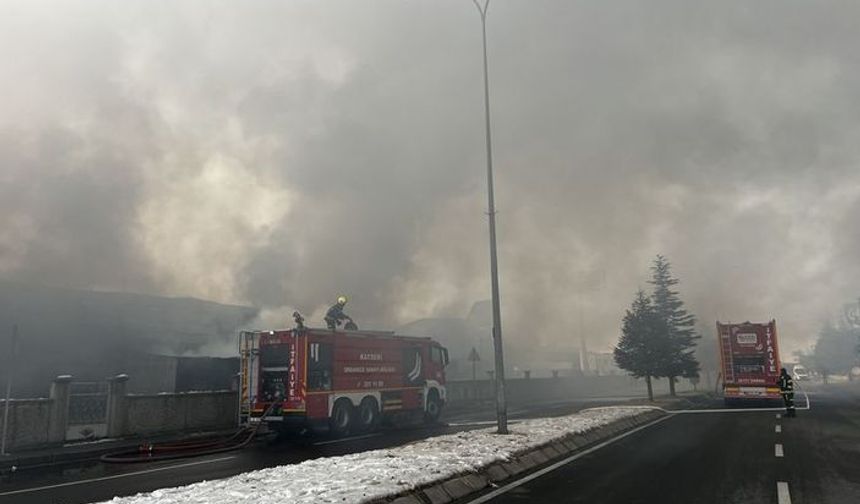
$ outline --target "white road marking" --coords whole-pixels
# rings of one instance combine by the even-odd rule
[[[789,483],[780,481],[781,482],[777,482],[777,486],[778,504],[791,504],[791,501],[788,484]]]
[[[216,459],[206,460],[166,466],[145,470],[128,473],[114,475],[69,482],[5,492],[0,493],[1,496],[21,494],[57,488],[72,486],[133,476],[171,470],[179,468],[220,462],[237,458],[234,454],[233,456],[221,457]]]
[[[753,412],[781,411],[785,408],[722,408],[718,409],[714,408],[715,409],[705,409],[683,410],[663,410],[669,413],[686,414],[713,413],[730,413]]]
[[[784,456],[783,448],[783,444],[775,444],[775,456],[780,458]]]
[[[733,408],[711,409],[678,410],[662,410],[672,414],[688,414],[711,413],[736,413],[747,412],[784,411],[785,407],[763,407],[759,408]],[[806,406],[795,409],[802,410],[811,410],[811,403],[808,395],[805,391],[800,391],[804,394],[806,402]],[[782,413],[776,413],[776,419],[782,418]]]
[[[775,427],[775,431],[776,433],[780,433],[782,432],[781,425],[776,425]]]
[[[381,436],[383,433],[373,433],[369,434],[350,437],[332,440],[317,442],[313,443],[314,446],[332,444],[351,441]]]
[[[468,502],[467,504],[482,504],[492,499],[541,476],[557,469],[567,464],[613,443],[634,433],[657,424],[675,416],[670,414],[659,418],[651,422],[632,429],[598,444],[590,448],[574,454],[558,462],[499,488],[474,500]]]

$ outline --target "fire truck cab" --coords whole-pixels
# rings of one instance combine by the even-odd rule
[[[278,432],[328,431],[337,436],[371,431],[377,428],[382,420],[402,415],[422,415],[427,422],[436,422],[446,401],[445,367],[448,363],[448,351],[433,339],[402,336],[389,332],[361,331],[334,331],[327,329],[296,328],[285,330],[240,332],[241,376],[241,414],[249,423],[262,421]]]

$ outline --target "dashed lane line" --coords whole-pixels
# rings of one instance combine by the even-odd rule
[[[789,491],[788,483],[780,481],[777,484],[777,488],[778,504],[791,504],[790,492]]]
[[[779,443],[775,444],[775,456],[781,459],[784,455],[783,449],[783,445]]]
[[[214,459],[171,465],[145,470],[127,473],[62,483],[5,492],[0,492],[0,496],[14,495],[35,492],[57,488],[67,487],[101,481],[110,480],[140,475],[172,470],[179,468],[215,463],[233,459],[237,456],[232,456],[222,457]]]
[[[775,427],[775,432],[777,433],[781,433],[782,431],[781,425],[777,424]]]

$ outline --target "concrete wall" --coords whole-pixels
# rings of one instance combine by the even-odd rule
[[[50,399],[14,399],[10,401],[9,423],[7,437],[7,451],[12,451],[19,448],[48,444],[50,430],[51,414],[54,401]],[[2,417],[6,402],[0,398],[0,429],[2,429]]]
[[[231,429],[237,426],[238,396],[236,391],[216,391],[143,395],[127,394],[127,385],[132,381],[128,375],[122,374],[111,379],[108,388],[108,402],[105,429],[108,437],[132,437],[166,433],[211,431]],[[47,399],[14,399],[10,401],[9,425],[7,436],[7,451],[12,453],[22,450],[60,444],[64,442],[68,433],[69,390],[72,377],[67,375],[56,378],[51,387],[51,397]],[[5,404],[0,399],[0,423]]]
[[[125,435],[132,436],[168,432],[193,431],[205,431],[229,429],[237,426],[238,400],[236,391],[216,391],[149,395],[125,395],[125,415],[124,427]]]
[[[8,453],[13,450],[63,442],[66,434],[70,376],[63,375],[56,378],[50,386],[50,398],[28,399],[14,399],[9,401],[8,426],[6,436],[6,449]],[[6,406],[5,401],[0,400],[0,415],[4,415]]]
[[[525,378],[506,379],[508,401],[514,403],[524,403],[540,401],[561,400],[571,398],[641,396],[647,396],[647,388],[644,380],[637,380],[627,376],[590,376],[523,379]],[[461,406],[477,401],[491,401],[495,398],[493,382],[489,380],[479,380],[477,381],[449,381],[447,385],[448,399],[451,406]],[[653,380],[654,395],[668,395],[668,380]],[[694,389],[687,380],[679,380],[676,385],[676,390],[680,392]]]

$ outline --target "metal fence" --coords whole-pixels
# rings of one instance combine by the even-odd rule
[[[68,419],[68,425],[85,425],[106,423],[107,419],[107,408],[108,386],[107,382],[72,382],[70,389]]]

